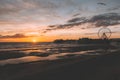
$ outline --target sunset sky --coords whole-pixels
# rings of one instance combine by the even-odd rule
[[[112,38],[120,38],[120,0],[0,0],[0,42],[26,42],[37,41],[44,42],[52,41],[56,39],[76,39],[85,37],[94,38],[98,38],[97,34],[98,30],[102,28],[103,27],[108,27],[113,32],[114,32],[111,37]],[[96,34],[91,34],[94,33]]]

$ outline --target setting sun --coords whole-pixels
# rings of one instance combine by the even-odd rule
[[[32,42],[35,43],[38,41],[35,39],[33,39]]]

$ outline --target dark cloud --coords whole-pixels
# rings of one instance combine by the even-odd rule
[[[68,20],[68,23],[71,23],[82,22],[86,21],[86,18],[84,17],[80,17],[82,18],[74,18],[70,20]]]
[[[78,18],[74,18],[70,20],[68,20],[68,23],[74,23],[74,25],[79,24],[79,25],[87,23],[90,23],[95,25],[95,27],[106,26],[110,26],[120,24],[120,14],[116,13],[105,13],[107,14],[102,14],[91,17],[93,18],[88,19],[84,17]],[[76,22],[77,22],[77,23],[76,24]]]
[[[110,26],[120,24],[119,20],[120,22],[120,15],[116,13],[105,13],[107,14],[103,14],[92,17],[89,21],[90,23],[94,23],[96,27],[105,26]]]
[[[76,25],[72,24],[64,24],[62,25],[51,25],[47,27],[50,29],[44,29],[46,30],[42,32],[45,33],[49,31],[60,29],[67,29],[72,27]]]
[[[84,17],[80,17],[79,19],[79,17],[68,20],[66,24],[60,25],[52,25],[47,27],[50,29],[47,29],[43,32],[45,33],[49,31],[60,29],[66,29],[71,28],[75,26],[80,26],[80,25],[88,23],[94,25],[94,27],[92,26],[85,27],[81,27],[81,29],[92,28],[97,27],[101,27],[101,26],[105,27],[109,26],[116,25],[120,24],[120,15],[117,13],[105,13],[107,14],[102,14],[94,16],[89,19],[88,19]]]
[[[74,17],[81,15],[79,14],[81,13],[77,13],[72,16]]]
[[[22,34],[15,34],[13,35],[6,35],[4,36],[0,35],[0,38],[24,38],[29,37]]]
[[[46,33],[53,30],[63,29],[67,29],[71,28],[75,26],[78,26],[84,23],[85,22],[80,22],[76,23],[71,23],[67,24],[69,23],[61,25],[56,25],[48,26],[49,29],[46,29],[42,32],[45,33]],[[80,29],[84,29],[86,28],[82,28]]]
[[[68,29],[73,27],[76,26],[80,25],[80,23],[68,23],[70,24],[66,23],[68,24],[58,25],[51,25],[47,27],[50,29],[46,29],[42,32],[45,33],[46,33],[53,30],[64,29]]]
[[[116,6],[114,7],[106,9],[109,11],[118,10],[120,9],[120,6]]]
[[[101,2],[96,4],[106,6],[108,4],[104,3]]]

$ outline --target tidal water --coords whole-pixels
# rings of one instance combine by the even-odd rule
[[[84,55],[100,55],[102,50],[103,49],[97,48],[95,47],[91,48],[91,45],[83,44],[85,45],[75,44],[63,44],[47,43],[0,43],[0,66],[8,65],[9,64],[13,64],[26,63],[36,61],[42,61],[49,60],[64,59],[71,58]]]

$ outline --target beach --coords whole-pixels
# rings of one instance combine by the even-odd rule
[[[0,68],[0,80],[120,80],[120,53],[119,55],[120,50],[116,50],[118,51],[109,52],[109,54],[97,55],[84,55],[75,57],[59,59],[50,61],[39,61],[27,63],[16,64],[12,65],[2,66]]]

